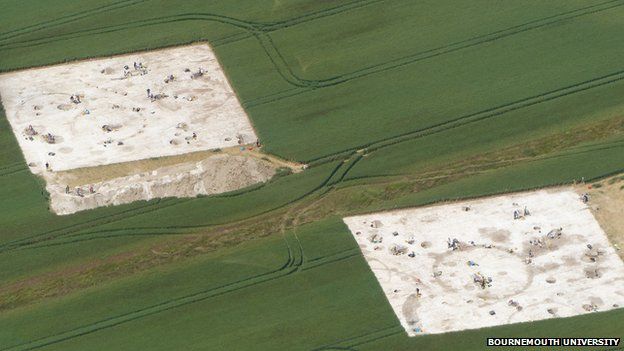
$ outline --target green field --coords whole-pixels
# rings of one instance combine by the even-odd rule
[[[297,0],[159,1],[141,0],[85,1],[4,0],[0,5],[0,72],[206,40],[212,45],[268,152],[312,165],[303,173],[275,178],[269,183],[218,196],[141,202],[59,217],[51,214],[42,181],[30,173],[5,117],[0,109],[0,350],[482,350],[487,336],[589,336],[624,337],[624,310],[467,332],[407,338],[360,252],[340,218],[345,215],[533,188],[601,178],[624,170],[624,1],[553,0],[549,1],[350,0],[338,1]]]

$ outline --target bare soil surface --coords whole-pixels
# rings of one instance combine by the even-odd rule
[[[120,163],[93,167],[81,168],[67,171],[53,172],[48,172],[43,175],[47,180],[55,184],[72,188],[106,181],[121,177],[125,177],[137,174],[155,171],[163,167],[173,166],[186,163],[197,162],[216,155],[223,154],[234,156],[239,156],[250,157],[266,161],[276,168],[286,168],[291,169],[294,174],[305,170],[305,165],[281,159],[272,155],[263,153],[260,149],[254,145],[246,145],[214,150],[193,152],[187,154],[147,159],[137,161]]]
[[[612,244],[616,247],[618,253],[624,260],[624,175],[619,175],[608,178],[599,182],[590,184],[580,184],[575,188],[580,195],[586,193],[590,195],[588,205],[594,215],[607,235]]]
[[[413,209],[376,213],[344,218],[347,224],[408,335],[439,333],[559,317],[566,317],[596,311],[603,311],[624,306],[624,264],[608,240],[603,230],[592,214],[592,210],[571,187],[505,195]]]
[[[261,153],[253,127],[226,78],[211,48],[206,43],[70,63],[9,73],[0,75],[0,94],[10,123],[32,172],[46,179],[52,210],[58,214],[69,214],[93,208],[167,197],[190,197],[228,192],[269,180],[279,168],[287,168],[294,172],[304,170],[304,166]]]
[[[276,172],[277,167],[269,161],[246,155],[233,155],[226,153],[220,153],[207,156],[197,161],[184,162],[134,174],[110,179],[86,185],[71,187],[57,179],[49,179],[46,188],[50,194],[52,210],[60,216],[98,207],[124,204],[136,201],[170,197],[194,197],[198,195],[209,195],[233,191],[259,183],[268,181]]]
[[[0,75],[0,93],[7,116],[32,172],[59,171],[119,163],[253,143],[257,138],[250,122],[225,76],[211,48],[206,44],[201,44],[84,61],[8,73]]]

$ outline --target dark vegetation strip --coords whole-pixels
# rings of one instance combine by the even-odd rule
[[[252,37],[254,35],[247,31],[243,31],[245,32],[241,32],[223,37],[218,39],[212,40],[209,41],[211,46],[215,48],[226,45]]]
[[[266,98],[270,99],[271,98],[278,97],[286,95],[291,94],[300,90],[299,88],[293,87],[266,95],[262,97],[249,99],[241,103],[246,107],[248,106],[246,105],[252,105],[256,102]]]
[[[361,256],[361,252],[359,248],[355,248],[349,249],[339,253],[333,255],[341,254],[336,257],[326,256],[328,257],[316,258],[314,261],[316,262],[311,262],[302,268],[302,272],[303,271],[315,268],[326,264],[333,263],[347,259]]]
[[[614,0],[573,10],[531,21],[504,29],[481,35],[435,48],[419,52],[399,58],[380,63],[341,75],[330,78],[317,80],[308,80],[297,77],[288,66],[285,60],[268,34],[264,39],[270,43],[280,60],[270,59],[282,77],[289,75],[292,77],[284,80],[297,87],[308,87],[308,90],[288,91],[280,93],[277,97],[273,94],[253,99],[245,103],[245,107],[250,108],[274,102],[310,91],[313,88],[320,88],[340,84],[355,79],[382,72],[438,56],[490,42],[528,31],[582,16],[593,14],[618,7],[624,5],[621,0]],[[271,58],[271,52],[265,48],[269,45],[260,42],[266,54]],[[284,67],[287,67],[288,74],[283,73]]]
[[[372,342],[380,340],[385,338],[402,334],[405,334],[405,331],[402,326],[398,325],[394,330],[389,330],[384,332],[380,335],[374,335],[370,337],[367,337],[363,336],[362,339],[353,343],[348,343],[349,347],[355,349],[355,347],[366,344]]]
[[[277,21],[272,23],[267,23],[262,26],[262,30],[265,32],[270,32],[294,26],[300,24],[316,20],[317,19],[324,18],[351,11],[352,10],[362,8],[374,4],[383,2],[386,0],[360,0],[350,2],[334,7],[306,14],[293,18],[281,21]]]
[[[89,36],[103,34],[112,33],[129,29],[145,28],[149,26],[164,24],[170,24],[182,22],[197,21],[209,21],[229,24],[241,28],[246,29],[252,32],[255,30],[248,22],[240,21],[225,16],[209,14],[186,14],[184,15],[175,15],[135,21],[116,25],[104,26],[91,29],[76,31],[60,35],[39,38],[26,40],[19,42],[13,42],[4,44],[0,44],[0,51],[24,48],[30,48],[51,43],[73,39]],[[148,50],[146,49],[141,49],[139,50],[116,53],[115,55]],[[87,56],[84,58],[99,57],[103,55],[99,54],[94,56]],[[29,67],[21,67],[21,69]],[[60,63],[65,61],[55,62]]]
[[[68,23],[94,15],[124,8],[148,1],[150,0],[125,0],[93,9],[63,16],[36,24],[5,32],[0,34],[0,42],[19,36],[30,34],[43,29],[47,29]],[[306,14],[282,21],[265,22],[239,21],[249,24],[250,27],[257,28],[262,28],[266,31],[274,31],[308,21],[333,15],[379,2],[385,0],[357,0],[348,3]],[[241,33],[232,36],[230,39],[241,35]],[[245,39],[241,37],[237,40]],[[226,18],[234,19],[230,17]]]

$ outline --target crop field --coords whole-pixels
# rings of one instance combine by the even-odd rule
[[[204,42],[209,43],[267,154],[308,165],[302,173],[278,172],[268,182],[221,194],[184,198],[163,198],[89,210],[61,217],[52,212],[44,180],[31,172],[9,123],[8,108],[0,110],[0,351],[39,350],[453,350],[484,350],[486,337],[624,337],[624,309],[480,329],[408,337],[342,217],[581,182],[598,189],[605,184],[623,197],[624,135],[624,0],[493,1],[407,0],[220,0],[216,1],[100,0],[69,1],[7,0],[0,3],[0,73]]]

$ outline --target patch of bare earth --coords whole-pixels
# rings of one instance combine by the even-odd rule
[[[51,202],[50,209],[57,214],[64,215],[94,208],[168,197],[191,197],[229,192],[267,181],[281,168],[286,167],[294,171],[302,170],[301,166],[259,153],[255,149],[260,145],[252,125],[224,73],[212,49],[205,43],[123,55],[0,74],[0,94],[6,115],[32,173],[42,176],[46,182]]]
[[[581,195],[586,193],[590,195],[588,204],[593,214],[607,235],[610,241],[614,246],[620,256],[624,259],[624,175],[620,174],[592,184],[580,184],[576,186],[577,192]]]
[[[289,172],[300,172],[304,166],[261,153],[255,146],[246,145],[222,150],[207,151],[156,159],[152,159],[58,172],[50,172],[44,173],[51,202],[51,208],[56,214],[63,215],[104,206],[118,205],[142,200],[147,201],[155,198],[178,197],[194,197],[198,195],[210,195],[233,191],[267,181],[274,176],[278,169],[288,168]]]
[[[599,310],[603,311],[624,306],[624,291],[620,283],[624,278],[624,264],[609,245],[603,231],[579,196],[569,188],[502,195],[453,203],[348,217],[344,219],[399,319],[410,336],[426,333],[439,333],[559,317],[566,317]]]
[[[164,167],[174,166],[182,164],[198,162],[215,155],[224,154],[235,156],[241,156],[257,158],[268,162],[275,168],[290,168],[294,174],[303,171],[303,165],[298,163],[285,160],[276,157],[262,152],[259,148],[252,145],[245,145],[242,150],[240,146],[211,150],[194,152],[180,155],[152,158],[131,162],[118,163],[94,167],[80,168],[68,171],[63,171],[48,173],[48,177],[58,184],[70,186],[72,188],[105,181],[117,178],[130,176],[136,174],[151,172]]]

